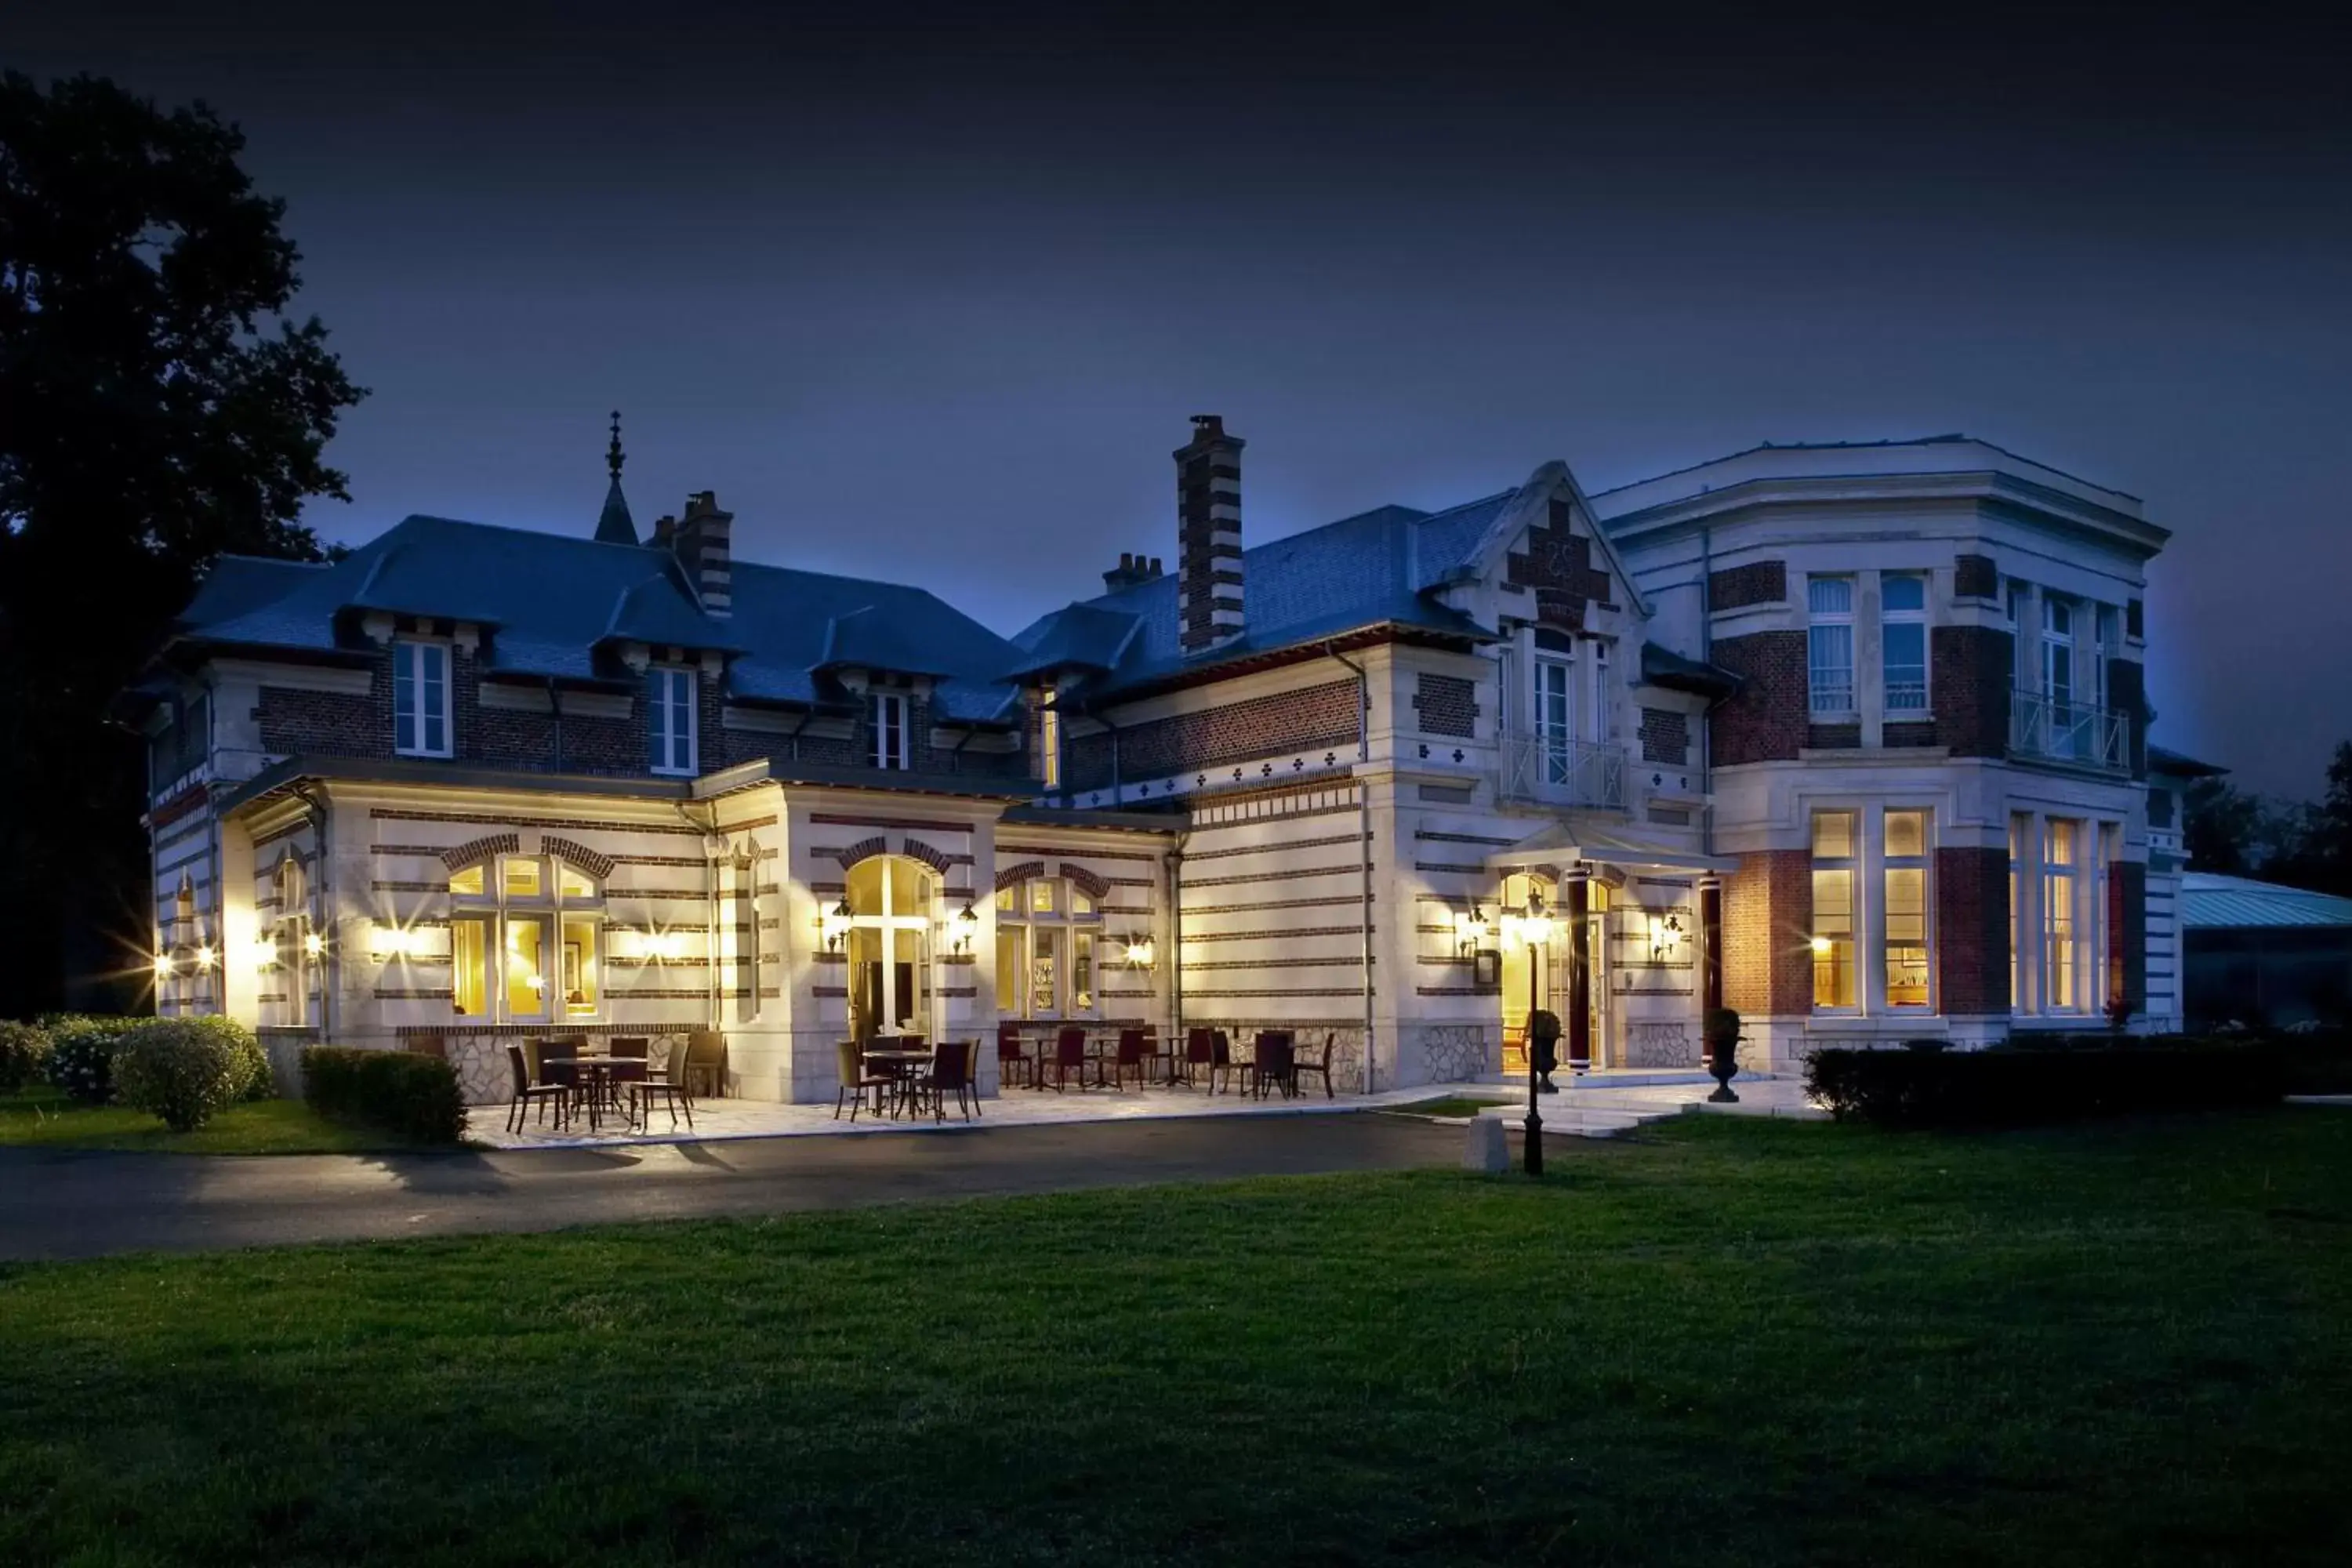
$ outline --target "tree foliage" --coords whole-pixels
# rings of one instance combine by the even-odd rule
[[[321,548],[300,511],[310,497],[345,498],[344,477],[322,459],[341,411],[360,400],[318,321],[286,314],[299,282],[297,247],[280,230],[283,203],[257,194],[239,163],[244,137],[201,103],[170,110],[90,76],[41,85],[12,71],[0,76],[0,659],[11,677],[0,685],[0,910],[21,929],[0,947],[0,1014],[57,1004],[61,982],[104,951],[69,939],[96,921],[142,945],[152,916],[144,878],[142,760],[133,738],[106,724],[110,702],[153,654],[204,569],[223,552],[317,559]]]
[[[2250,877],[2352,897],[2352,740],[2338,744],[2327,770],[2327,790],[2318,802],[2281,802],[2238,789],[2217,778],[2198,779],[2187,793],[2184,826],[2185,846],[2192,869]]]

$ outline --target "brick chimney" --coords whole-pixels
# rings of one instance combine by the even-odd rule
[[[1102,574],[1107,593],[1114,593],[1157,578],[1164,574],[1160,558],[1147,558],[1123,551],[1118,566]]]
[[[690,493],[672,540],[673,547],[709,615],[723,618],[731,616],[731,513],[719,509],[713,490]]]
[[[1178,468],[1180,536],[1178,607],[1181,647],[1188,653],[1202,650],[1240,635],[1244,628],[1244,561],[1241,536],[1240,456],[1244,441],[1226,435],[1219,415],[1194,416],[1192,441],[1173,453]]]

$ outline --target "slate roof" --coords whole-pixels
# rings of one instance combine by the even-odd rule
[[[486,671],[503,676],[614,682],[634,679],[618,663],[615,646],[624,639],[729,654],[729,693],[747,700],[811,704],[841,695],[824,677],[836,626],[888,626],[888,638],[863,634],[853,651],[886,668],[943,677],[934,700],[940,718],[970,722],[1009,721],[1018,710],[1017,689],[1001,678],[1021,651],[924,589],[736,562],[730,619],[704,613],[669,551],[432,517],[412,516],[333,565],[311,566],[227,557],[217,563],[181,618],[181,635],[192,640],[320,652],[360,647],[352,612],[379,611],[474,621],[486,628]]]
[[[2305,889],[2211,873],[2189,872],[2182,876],[2179,900],[2181,924],[2188,929],[2305,927],[2352,929],[2352,900]]]

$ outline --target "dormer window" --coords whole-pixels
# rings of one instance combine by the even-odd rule
[[[394,750],[397,754],[448,758],[453,752],[448,646],[437,642],[401,641],[393,648],[394,729]]]
[[[652,772],[664,774],[690,775],[697,772],[698,730],[695,670],[689,668],[655,667],[648,671],[648,733]]]
[[[877,692],[871,694],[871,763],[876,769],[904,770],[910,768],[909,700],[904,693]]]

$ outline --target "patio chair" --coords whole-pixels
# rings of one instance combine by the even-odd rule
[[[1286,1099],[1294,1097],[1297,1091],[1295,1074],[1295,1037],[1291,1031],[1263,1031],[1256,1036],[1254,1047],[1255,1094],[1257,1099],[1264,1099],[1270,1089],[1279,1089]]]
[[[1294,1057],[1292,1070],[1293,1081],[1304,1075],[1318,1075],[1326,1089],[1327,1100],[1335,1098],[1332,1082],[1332,1068],[1336,1047],[1336,1032],[1328,1032],[1318,1058],[1303,1058]]]
[[[844,1104],[849,1105],[853,1123],[864,1104],[866,1090],[874,1091],[873,1110],[877,1116],[884,1113],[886,1097],[895,1089],[897,1080],[888,1074],[869,1072],[865,1066],[863,1050],[855,1039],[836,1043],[838,1079],[835,1120],[838,1120]]]
[[[597,1105],[583,1095],[583,1079],[576,1052],[566,1039],[551,1037],[528,1043],[536,1045],[536,1061],[532,1078],[534,1082],[558,1087],[562,1090],[567,1109],[574,1108],[586,1100],[592,1129],[597,1124]]]
[[[916,1079],[912,1084],[917,1110],[928,1097],[937,1121],[944,1121],[944,1096],[952,1090],[967,1121],[976,1115],[979,1097],[971,1070],[975,1042],[943,1040],[936,1047],[929,1068]]]
[[[1210,1028],[1202,1027],[1188,1029],[1181,1066],[1187,1086],[1198,1087],[1200,1069],[1210,1068],[1213,1079],[1215,1054],[1213,1033]]]
[[[1010,1086],[1017,1082],[1024,1070],[1032,1085],[1039,1082],[1038,1059],[1025,1049],[1019,1024],[1012,1021],[1000,1021],[997,1027],[997,1052],[1001,1086]]]
[[[724,1098],[727,1085],[727,1062],[725,1038],[718,1030],[694,1029],[687,1034],[681,1082],[689,1093],[714,1098]],[[670,1076],[679,1079],[680,1075],[675,1070]]]
[[[1255,1070],[1255,1063],[1235,1061],[1233,1057],[1230,1039],[1225,1030],[1212,1030],[1212,1057],[1210,1069],[1210,1091],[1213,1096],[1217,1092],[1219,1073],[1224,1074],[1229,1084],[1238,1076],[1242,1086],[1236,1092],[1248,1093]]]
[[[1127,1074],[1132,1069],[1139,1089],[1145,1084],[1150,1054],[1144,1030],[1138,1028],[1123,1028],[1119,1031],[1115,1054],[1111,1061],[1111,1086],[1116,1089],[1123,1086]]]
[[[607,1043],[608,1064],[602,1079],[607,1107],[625,1115],[633,1124],[636,1120],[635,1110],[640,1101],[633,1089],[649,1081],[652,1076],[649,1065],[649,1038],[645,1037],[611,1037]]]
[[[546,1107],[551,1102],[556,1106],[558,1131],[564,1128],[568,1109],[566,1091],[560,1086],[552,1083],[535,1081],[522,1046],[510,1044],[507,1047],[512,1082],[512,1093],[506,1123],[508,1131],[518,1134],[522,1131],[529,1106],[539,1104],[543,1125]]]
[[[1060,1029],[1057,1034],[1055,1053],[1051,1065],[1055,1070],[1056,1093],[1066,1090],[1070,1068],[1077,1068],[1079,1086],[1082,1089],[1086,1088],[1086,1070],[1088,1061],[1086,1033],[1083,1027],[1071,1026]]]

